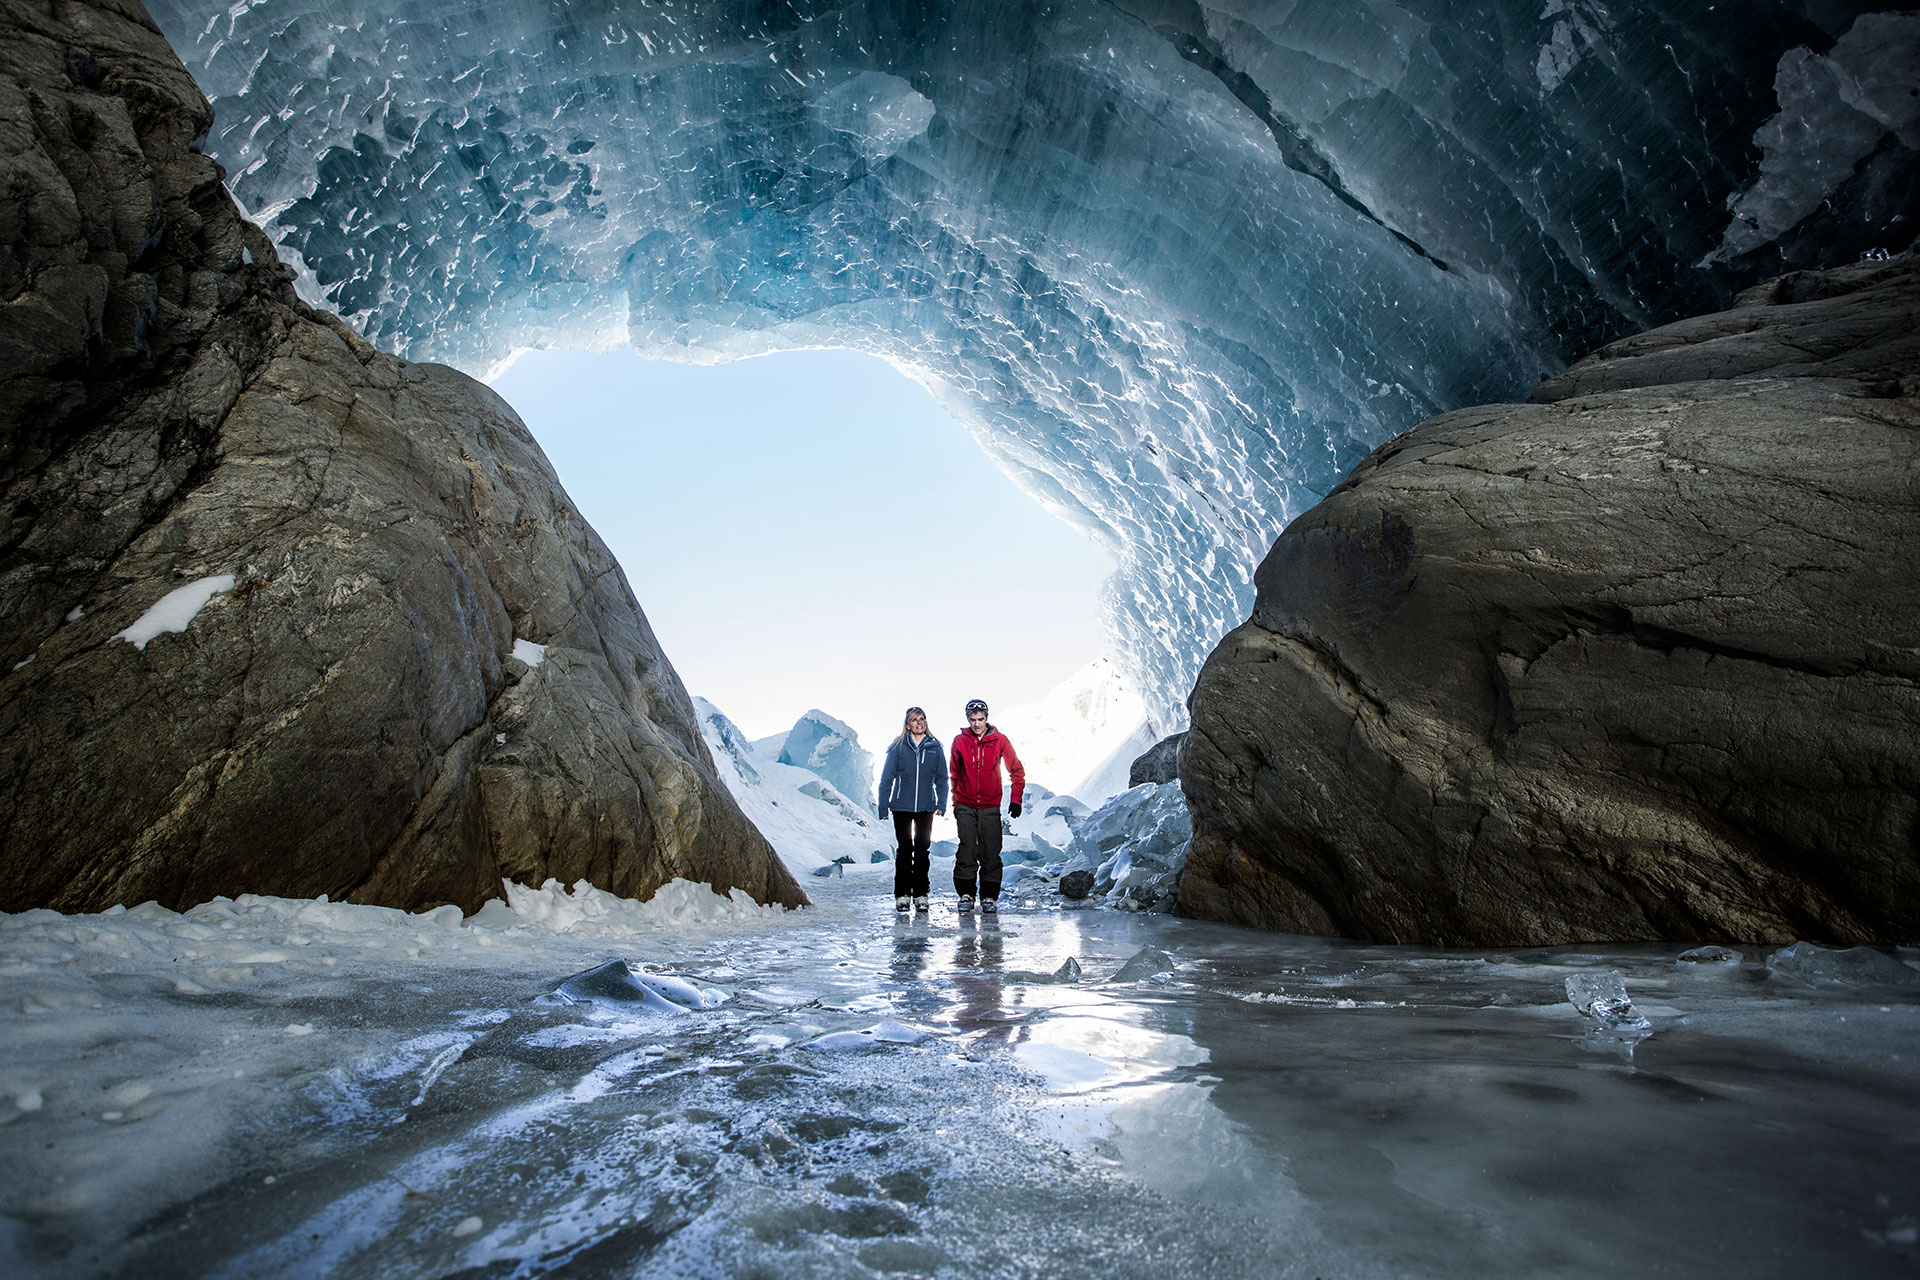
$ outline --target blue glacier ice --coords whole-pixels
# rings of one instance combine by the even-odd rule
[[[804,713],[784,737],[777,759],[781,763],[804,768],[817,774],[846,797],[853,798],[868,812],[877,793],[877,780],[873,756],[860,745],[857,734],[849,725],[816,708]]]
[[[1384,438],[1439,410],[1515,395],[1597,340],[1716,303],[1760,274],[1910,242],[1917,135],[1905,92],[1920,19],[1837,4],[1533,0],[1092,0],[893,3],[354,0],[156,0],[151,10],[217,107],[211,151],[238,198],[301,273],[301,288],[390,350],[483,372],[523,346],[615,347],[704,362],[805,345],[858,347],[894,362],[928,384],[1015,480],[1117,559],[1106,605],[1116,653],[1166,730],[1185,723],[1183,699],[1207,650],[1251,608],[1253,569],[1281,528]]]

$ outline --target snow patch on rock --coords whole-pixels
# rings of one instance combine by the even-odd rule
[[[125,640],[142,652],[149,642],[162,633],[184,633],[197,615],[214,595],[233,590],[236,580],[231,573],[200,578],[166,594],[130,626],[109,638]]]

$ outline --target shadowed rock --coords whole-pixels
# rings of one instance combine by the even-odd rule
[[[461,373],[383,356],[334,318],[300,304],[268,239],[236,212],[213,162],[193,149],[212,121],[208,105],[139,6],[128,2],[60,6],[0,0],[0,521],[0,909],[90,910],[152,898],[172,907],[246,891],[418,907],[451,901],[471,910],[510,879],[579,879],[636,898],[679,876],[793,905],[806,898],[717,780],[684,692],[606,548],[573,509],[542,453],[504,401]],[[155,618],[151,607],[194,583],[193,597]]]
[[[1196,688],[1180,769],[1196,832],[1179,908],[1188,914],[1294,931],[1453,945],[1519,945],[1607,939],[1824,939],[1889,942],[1920,939],[1920,437],[1920,263],[1902,259],[1780,279],[1744,294],[1739,307],[1612,344],[1542,386],[1531,404],[1473,408],[1434,418],[1382,446],[1325,500],[1289,526],[1260,568],[1256,610],[1213,653]]]
[[[1178,780],[1178,753],[1185,732],[1169,735],[1134,759],[1129,770],[1128,787],[1135,787],[1148,783],[1162,784]]]

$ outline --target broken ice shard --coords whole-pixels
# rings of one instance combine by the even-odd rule
[[[1906,986],[1920,985],[1920,971],[1868,945],[1835,950],[1802,940],[1768,956],[1767,965],[1773,976],[1790,978],[1813,985],[1851,987]]]
[[[1154,980],[1171,973],[1176,967],[1174,961],[1164,952],[1156,948],[1149,946],[1143,948],[1123,966],[1111,979],[1115,982],[1137,982]]]
[[[1577,1010],[1606,1029],[1619,1031],[1649,1030],[1651,1024],[1634,1006],[1627,993],[1622,975],[1614,970],[1573,974],[1565,979],[1565,987],[1568,1000]]]
[[[716,991],[703,989],[685,980],[665,975],[635,972],[624,959],[616,959],[571,977],[559,985],[554,994],[569,1003],[605,1003],[644,1008],[656,1012],[675,1014],[708,1010],[724,1002],[725,995]]]

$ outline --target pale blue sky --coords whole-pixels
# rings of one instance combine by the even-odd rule
[[[815,705],[851,723],[870,750],[892,739],[905,705],[922,704],[943,740],[963,723],[962,705],[975,695],[1002,709],[1029,702],[1105,651],[1097,588],[1114,567],[1106,555],[1019,490],[925,389],[878,358],[843,350],[792,351],[711,367],[645,360],[625,352],[526,352],[491,384],[527,421],[578,507],[618,557],[662,645],[691,693],[708,698],[754,738],[781,731]]]

